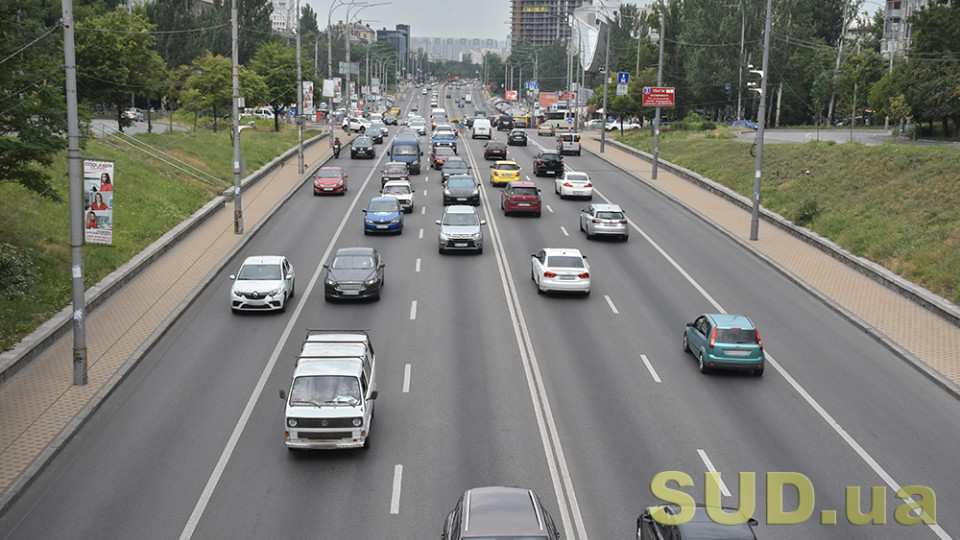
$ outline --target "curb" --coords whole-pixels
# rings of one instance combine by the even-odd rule
[[[88,313],[94,310],[192,231],[194,227],[201,224],[219,210],[225,203],[229,195],[221,194],[206,204],[184,221],[180,223],[108,275],[102,280],[85,291],[85,309]],[[0,386],[55,341],[72,329],[72,305],[68,305],[53,317],[45,322],[11,349],[0,354]],[[266,164],[252,174],[241,180],[241,191],[256,183],[273,172],[298,151],[294,147]],[[328,135],[323,133],[303,142],[305,146],[311,145]]]
[[[865,333],[920,372],[955,398],[960,399],[960,387],[886,335],[852,312],[808,283],[793,272],[757,249],[752,245],[729,231],[685,202],[605,156],[587,149],[591,153],[653,189],[674,203],[688,211],[744,248],[749,252],[781,273],[836,313],[848,319]],[[771,223],[825,252],[868,277],[913,300],[913,296],[873,276],[874,268],[861,268],[857,265],[867,263],[891,275],[888,270],[851,254],[834,243],[808,230],[799,228],[780,216],[761,207],[761,216]],[[713,181],[702,177],[698,174],[658,158],[658,164],[678,176],[737,204],[747,210],[751,209],[750,200]],[[615,141],[606,141],[616,145],[620,149],[652,162],[651,155]],[[916,302],[921,306],[942,316],[941,312],[921,302]],[[948,306],[952,304],[928,291],[922,290],[928,295],[939,299]],[[948,316],[944,318],[955,324],[957,319]],[[953,306],[956,316],[960,316],[960,310]],[[906,281],[894,275],[892,280]],[[907,283],[913,288],[920,288],[911,283]]]

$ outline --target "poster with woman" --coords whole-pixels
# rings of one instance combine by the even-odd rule
[[[114,162],[103,160],[84,160],[83,166],[84,176],[84,221],[85,243],[90,244],[112,244],[113,221],[114,167]]]

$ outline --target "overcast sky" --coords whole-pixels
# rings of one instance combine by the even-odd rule
[[[450,37],[507,39],[510,29],[509,25],[511,0],[392,0],[391,4],[364,8],[358,12],[356,7],[350,10],[351,18],[367,21],[373,29],[394,29],[397,24],[407,24],[411,26],[412,37]],[[327,26],[327,17],[336,0],[301,0],[301,4],[308,2],[317,14],[318,24],[322,30]],[[340,6],[333,10],[331,20],[334,24],[347,17],[347,7]],[[632,0],[628,3],[647,6],[651,0]],[[389,0],[365,0],[369,5]]]

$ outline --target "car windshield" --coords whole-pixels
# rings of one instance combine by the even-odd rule
[[[531,195],[537,195],[537,188],[529,187],[516,187],[512,190],[514,195],[520,195],[524,196]]]
[[[451,178],[447,184],[450,187],[475,187],[474,181],[470,178]]]
[[[584,262],[582,258],[577,256],[561,255],[555,255],[547,257],[547,266],[552,267],[575,268],[584,268]]]
[[[389,164],[385,165],[383,171],[384,173],[399,174],[406,173],[407,169],[405,164],[399,163],[401,164]]]
[[[393,147],[392,154],[395,156],[414,156],[418,155],[418,147],[411,145],[398,145]]]
[[[367,146],[371,144],[371,139],[367,137],[358,137],[353,141],[354,146],[362,146],[367,145]]]
[[[544,160],[555,161],[560,159],[559,155],[554,153],[544,153],[543,155],[542,153],[540,159]]]
[[[440,156],[452,156],[457,154],[449,147],[435,147],[435,155]]]
[[[518,165],[514,164],[499,164],[494,167],[498,170],[505,171],[515,171],[520,169]]]
[[[371,128],[377,129],[381,129],[386,128],[385,124],[379,122],[375,122],[371,124]]]
[[[368,208],[368,212],[398,212],[398,203],[394,200],[386,200],[384,201],[375,201],[371,202]]]
[[[588,181],[589,179],[588,175],[581,173],[567,173],[564,178],[567,180],[578,181]]]
[[[412,192],[408,186],[397,186],[386,186],[383,191],[384,194],[391,195],[396,195],[409,194]]]
[[[337,269],[369,269],[374,267],[374,259],[372,256],[362,255],[342,255],[336,257],[332,265],[332,268]]]
[[[281,280],[281,270],[279,264],[250,264],[242,267],[238,276],[238,280]]]
[[[479,225],[479,220],[477,215],[472,213],[449,213],[444,216],[442,223],[443,225],[462,226],[474,226]]]
[[[600,211],[602,212],[597,212],[596,217],[600,219],[613,220],[619,220],[623,218],[623,214],[621,212],[605,211]]]
[[[325,405],[356,405],[360,403],[360,386],[358,378],[354,376],[303,376],[295,378],[290,395],[290,406],[314,406],[319,407]]]
[[[758,344],[756,331],[749,329],[730,329],[718,328],[717,330],[716,341],[721,343],[740,344]]]
[[[320,178],[339,178],[342,176],[342,172],[339,170],[320,169],[317,173],[316,176]]]
[[[443,170],[463,169],[467,169],[468,167],[466,163],[461,161],[452,161],[448,160],[443,166]]]

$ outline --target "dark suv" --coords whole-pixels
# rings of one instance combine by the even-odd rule
[[[506,115],[502,115],[498,118],[497,129],[499,131],[509,131],[514,129],[514,120],[512,116],[504,114]]]
[[[696,505],[693,516],[689,521],[680,525],[664,525],[653,519],[651,512],[659,507],[647,508],[637,520],[637,538],[641,540],[659,540],[667,538],[678,540],[691,539],[720,538],[734,540],[756,540],[756,536],[752,528],[758,525],[757,519],[746,518],[744,523],[737,525],[722,525],[711,520],[704,506]],[[680,513],[680,506],[671,504],[660,507],[667,515],[676,515]],[[734,509],[724,508],[724,513],[733,513]]]
[[[556,176],[562,174],[564,170],[564,166],[562,157],[559,152],[551,151],[542,151],[534,158],[533,167],[535,176],[552,175]]]
[[[496,486],[470,489],[461,497],[456,506],[448,515],[445,521],[441,537],[445,540],[477,538],[524,538],[553,540],[560,538],[560,534],[550,516],[542,506],[538,497],[532,490],[521,488]]]

